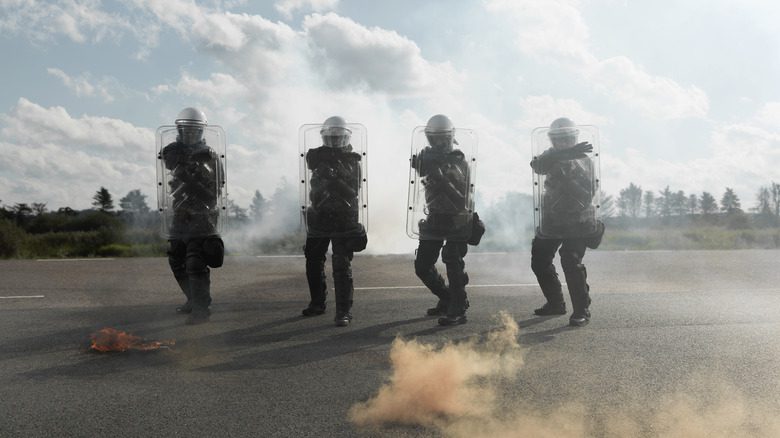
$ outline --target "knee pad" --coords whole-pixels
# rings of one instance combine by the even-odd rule
[[[418,277],[422,277],[429,273],[434,265],[432,264],[426,264],[420,260],[419,259],[415,259],[414,264],[415,272]]]
[[[186,251],[186,245],[183,241],[177,240],[171,240],[169,243],[169,247],[167,251],[168,259],[171,270],[175,273],[179,271],[185,271]]]
[[[561,265],[564,271],[571,270],[580,269],[577,267],[584,266],[581,265],[582,257],[574,252],[560,250],[559,253],[560,257]]]
[[[531,261],[531,265],[532,271],[536,274],[542,274],[548,272],[554,266],[551,260],[549,261],[536,258],[532,257]]]
[[[188,254],[186,261],[186,270],[187,274],[193,274],[204,273],[208,272],[208,268],[202,253],[197,254]]]
[[[445,264],[456,263],[462,263],[463,259],[460,250],[457,245],[445,245],[442,250],[442,260]]]
[[[333,272],[335,277],[338,273],[349,272],[351,271],[351,262],[347,256],[337,254],[333,254],[332,256]]]

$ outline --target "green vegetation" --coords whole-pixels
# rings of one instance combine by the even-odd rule
[[[773,249],[780,248],[780,229],[776,228],[754,229],[729,229],[721,227],[710,226],[701,228],[631,229],[612,229],[608,228],[601,245],[599,249],[616,250],[716,250],[735,249]]]
[[[673,191],[668,187],[657,193],[646,191],[632,183],[615,198],[601,193],[601,213],[607,228],[600,248],[611,250],[682,250],[693,249],[714,250],[758,248],[767,249],[780,248],[780,185],[774,183],[758,190],[756,207],[745,213],[735,192],[727,187],[718,204],[714,196],[706,192],[699,195]],[[132,190],[119,201],[120,211],[114,213],[112,197],[102,186],[93,197],[95,209],[76,211],[66,207],[50,213],[42,203],[0,206],[0,258],[118,257],[165,256],[168,244],[160,235],[160,219],[158,211],[149,209],[141,190]],[[300,222],[296,188],[283,180],[269,200],[257,190],[249,208],[244,209],[228,201],[228,217],[227,252],[234,254],[301,254],[306,232],[299,226]],[[509,192],[490,204],[478,204],[477,210],[488,229],[478,250],[485,251],[528,251],[534,234],[532,196],[524,193]]]

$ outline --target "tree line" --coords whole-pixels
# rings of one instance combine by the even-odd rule
[[[693,215],[697,214],[708,215],[722,213],[727,214],[744,213],[739,197],[732,188],[726,187],[719,201],[709,192],[704,191],[699,194],[694,193],[688,194],[681,190],[677,191],[671,190],[669,186],[657,193],[650,190],[643,191],[641,186],[631,183],[627,187],[619,191],[619,197],[615,200],[610,196],[602,196],[603,215],[607,217],[618,216],[634,218],[645,217],[663,217]],[[748,210],[753,213],[780,216],[780,184],[773,182],[768,186],[760,187],[756,195],[756,206]]]
[[[131,190],[117,202],[108,189],[101,186],[91,197],[91,208],[79,210],[66,206],[50,211],[46,203],[37,202],[6,205],[0,201],[0,257],[78,257],[101,256],[159,256],[165,254],[167,242],[161,235],[161,216],[158,210],[149,206],[146,196],[138,189]],[[227,214],[231,229],[242,229],[262,223],[272,237],[279,239],[297,231],[299,223],[296,191],[283,179],[280,185],[268,200],[256,189],[252,202],[248,208],[242,208],[228,198],[227,203]],[[278,224],[268,229],[268,223]],[[291,246],[290,242],[285,242],[284,247]]]

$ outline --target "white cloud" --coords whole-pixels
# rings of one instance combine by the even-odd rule
[[[589,30],[579,11],[580,0],[550,0],[541,2],[532,0],[486,0],[485,5],[488,10],[497,14],[509,14],[516,26],[516,44],[520,51],[528,55],[542,59],[552,56],[575,65],[593,62],[593,57],[588,46]]]
[[[34,41],[41,42],[55,41],[60,34],[74,42],[83,43],[89,40],[100,41],[108,37],[114,38],[125,32],[129,31],[137,35],[143,35],[143,30],[135,27],[118,15],[105,12],[101,10],[99,1],[93,0],[63,0],[56,2],[32,1],[5,1],[0,3],[0,31],[7,34],[19,34],[24,35]]]
[[[587,76],[596,89],[622,102],[627,106],[656,119],[680,119],[688,117],[696,117],[703,118],[707,115],[709,104],[707,94],[697,87],[691,86],[686,88],[669,78],[649,74],[626,57],[621,56],[603,60],[589,66]]]
[[[660,190],[668,185],[673,191],[682,190],[691,193],[711,192],[718,200],[726,187],[732,187],[741,198],[743,209],[754,206],[757,189],[776,179],[776,170],[780,165],[780,124],[767,125],[767,116],[777,116],[780,103],[772,102],[767,104],[748,119],[738,123],[716,126],[713,130],[707,155],[688,160],[659,159],[650,157],[643,151],[628,149],[622,158],[608,153],[603,155],[602,168],[607,191],[614,194],[632,182],[642,185],[645,190]]]
[[[203,98],[215,104],[222,102],[233,100],[245,95],[248,91],[247,87],[233,77],[229,74],[221,73],[212,73],[208,79],[200,80],[193,77],[189,73],[184,73],[177,84],[174,88],[177,92],[183,95]]]
[[[419,47],[412,41],[396,32],[376,27],[367,28],[348,18],[329,13],[325,15],[314,14],[305,18],[303,26],[308,38],[312,51],[312,69],[322,73],[331,87],[335,89],[365,89],[369,91],[387,93],[393,95],[410,95],[433,94],[444,89],[460,89],[464,78],[450,63],[432,63],[423,58]]]
[[[770,102],[763,105],[758,111],[756,118],[757,122],[767,127],[776,127],[780,126],[780,102]]]
[[[309,10],[317,12],[321,12],[334,9],[339,5],[339,0],[279,0],[274,5],[275,9],[281,13],[285,18],[290,19],[295,11],[302,10]]]
[[[689,118],[705,118],[709,108],[708,96],[699,88],[694,86],[686,87],[667,77],[653,75],[624,55],[600,60],[593,54],[589,44],[589,31],[580,11],[581,2],[577,0],[554,0],[543,2],[531,0],[485,0],[485,7],[493,13],[507,15],[515,26],[517,47],[519,51],[542,62],[551,62],[580,75],[597,91],[649,117],[663,120]]]
[[[581,103],[572,99],[564,99],[558,98],[548,95],[538,95],[536,96],[528,96],[521,99],[520,103],[521,114],[520,119],[516,122],[516,126],[521,130],[529,131],[537,127],[547,126],[554,120],[560,117],[567,117],[581,125],[605,125],[611,122],[608,117],[591,112],[585,109]]]
[[[0,171],[8,181],[0,189],[0,199],[7,203],[24,202],[45,202],[52,208],[67,206],[74,208],[86,208],[90,206],[92,194],[103,184],[116,196],[122,196],[131,190],[138,188],[147,193],[153,193],[154,169],[154,134],[150,130],[138,127],[118,119],[89,116],[73,117],[62,107],[43,107],[21,97],[9,113],[1,115],[2,128],[0,132],[4,141],[0,142]]]
[[[110,93],[106,84],[109,80],[105,79],[93,86],[93,81],[89,74],[80,75],[76,77],[72,77],[61,70],[56,68],[47,68],[47,73],[60,79],[65,86],[75,92],[78,97],[85,96],[92,97],[99,96],[106,102],[111,102],[115,100],[114,96]]]

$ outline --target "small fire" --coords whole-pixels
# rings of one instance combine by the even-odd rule
[[[151,341],[145,341],[139,337],[110,327],[106,327],[90,335],[91,342],[90,349],[100,352],[121,352],[129,350],[149,351],[164,348],[168,348],[175,345],[175,340]]]

